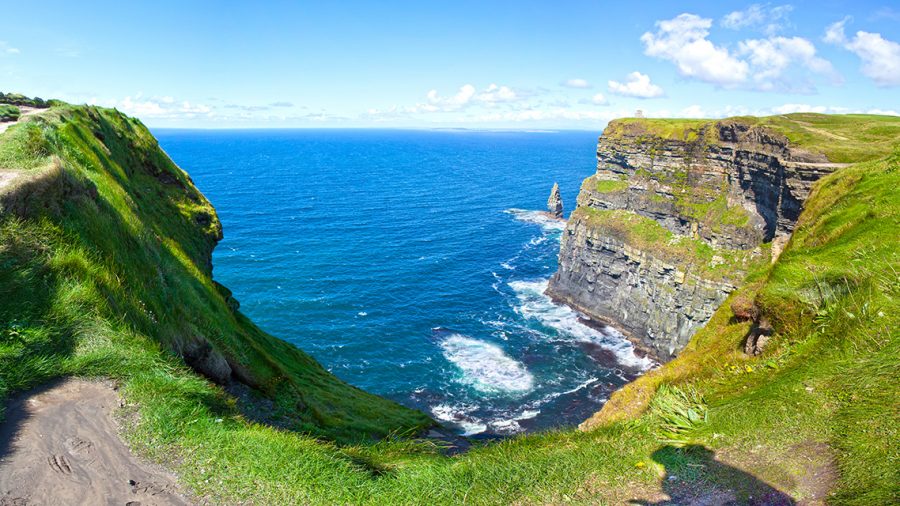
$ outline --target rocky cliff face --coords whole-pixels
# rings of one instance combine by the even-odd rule
[[[732,120],[713,122],[679,132],[661,131],[657,120],[612,122],[598,141],[597,172],[585,180],[562,240],[559,267],[547,293],[595,318],[619,327],[662,360],[671,359],[684,347],[697,328],[705,323],[753,264],[769,257],[769,242],[775,255],[790,235],[813,182],[837,168],[823,156],[791,147],[786,137],[768,129]]]

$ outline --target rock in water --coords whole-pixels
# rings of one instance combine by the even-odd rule
[[[563,218],[563,204],[559,189],[558,184],[554,183],[547,203],[548,211],[553,217],[561,219]]]

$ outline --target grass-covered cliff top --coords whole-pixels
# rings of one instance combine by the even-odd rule
[[[762,117],[742,116],[718,120],[704,119],[670,119],[624,118],[611,121],[603,133],[604,137],[613,139],[633,137],[653,137],[668,140],[715,143],[720,141],[714,127],[719,124],[737,123],[753,127],[763,127],[786,137],[792,147],[825,155],[829,161],[836,163],[852,163],[876,159],[887,155],[900,148],[900,116],[853,114],[840,115],[836,114],[796,113],[792,114]]]
[[[570,220],[585,222],[592,233],[602,237],[612,237],[659,261],[667,262],[677,266],[688,274],[715,281],[727,281],[734,284],[740,283],[745,273],[755,265],[768,261],[768,251],[760,249],[756,251],[716,248],[705,241],[675,234],[664,227],[655,220],[627,210],[616,209],[610,210],[600,210],[589,207],[578,207],[571,213]]]
[[[842,170],[818,183],[793,241],[774,266],[759,269],[745,294],[772,320],[777,333],[761,357],[747,357],[739,351],[747,327],[724,306],[682,356],[622,391],[588,432],[563,430],[506,440],[454,457],[441,456],[431,444],[398,439],[348,444],[320,439],[329,435],[345,441],[426,424],[425,416],[346,386],[296,349],[264,333],[228,305],[227,294],[210,280],[209,252],[219,231],[214,209],[161,150],[141,122],[104,108],[58,106],[25,118],[0,136],[0,174],[15,174],[0,194],[0,398],[61,375],[115,378],[122,386],[125,437],[137,451],[173,468],[188,491],[208,503],[300,504],[615,504],[707,501],[795,498],[863,505],[898,502],[897,410],[898,304],[898,156]],[[175,342],[199,334],[231,356],[276,410],[300,423],[300,433],[249,421],[223,389],[197,374],[169,350]]]
[[[159,407],[171,402],[169,414],[158,414],[174,428],[187,421],[178,419],[180,409],[196,409],[178,405],[178,395],[195,396],[194,402],[227,410],[228,399],[193,375],[178,356],[189,357],[199,371],[238,378],[270,403],[266,414],[292,428],[338,439],[358,439],[412,430],[431,424],[427,416],[344,384],[295,347],[263,332],[233,307],[228,291],[212,281],[210,256],[221,230],[215,211],[182,170],[174,165],[141,122],[110,109],[59,105],[27,117],[0,135],[0,301],[0,398],[62,374],[111,376],[125,381],[127,389],[160,398]]]

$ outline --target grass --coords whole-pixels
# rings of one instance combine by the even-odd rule
[[[661,139],[691,142],[718,142],[715,130],[709,130],[717,124],[732,122],[742,123],[750,126],[763,127],[785,136],[793,147],[825,155],[829,161],[837,163],[854,163],[882,158],[900,148],[900,117],[894,116],[851,114],[844,115],[808,113],[791,114],[763,117],[737,117],[720,120],[696,119],[661,119],[627,118],[611,121],[604,132],[604,136],[615,138]]]
[[[744,287],[724,305],[677,359],[646,375],[614,395],[588,431],[560,430],[510,439],[451,458],[439,455],[434,445],[401,436],[429,422],[425,416],[344,385],[295,348],[264,333],[231,308],[210,277],[209,254],[220,229],[212,207],[162,152],[141,123],[111,110],[57,105],[0,135],[1,167],[30,171],[22,186],[0,190],[0,292],[0,398],[61,375],[114,378],[121,383],[125,406],[119,412],[128,442],[140,453],[175,469],[187,490],[211,503],[300,504],[616,504],[666,488],[670,473],[698,488],[729,487],[740,504],[768,484],[801,499],[811,497],[803,479],[834,456],[837,473],[831,502],[842,504],[889,504],[900,499],[898,468],[898,303],[898,155],[842,170],[818,182],[791,242],[775,265],[754,265]],[[269,397],[295,430],[282,430],[246,419],[226,392],[190,369],[172,350],[180,339],[201,335],[245,367],[258,395]],[[611,233],[628,233],[651,246],[708,260],[712,253],[692,243],[672,244],[666,231],[624,213],[579,218],[605,220]],[[777,334],[761,357],[747,357],[739,350],[751,323],[737,320],[729,304],[742,297],[772,320]]]
[[[810,441],[834,449],[838,477],[833,502],[840,504],[888,504],[900,499],[900,455],[896,443],[900,438],[900,412],[895,401],[900,393],[897,373],[900,354],[900,302],[900,252],[897,225],[900,214],[900,198],[894,189],[900,184],[900,153],[845,169],[823,179],[816,186],[787,249],[773,266],[761,268],[750,274],[747,285],[724,304],[678,358],[621,389],[587,425],[595,426],[652,416],[655,401],[671,384],[693,389],[709,400],[709,421],[694,438],[716,448],[747,451],[762,438],[774,456]],[[731,304],[741,298],[752,300],[762,315],[774,323],[775,337],[761,358],[749,358],[739,351],[751,325],[735,317]]]
[[[602,180],[596,180],[594,190],[601,193],[614,193],[626,190],[629,186],[628,181],[616,179],[604,179]]]
[[[687,272],[709,280],[724,280],[734,283],[739,283],[746,272],[765,260],[764,255],[755,254],[751,251],[717,248],[700,239],[695,239],[673,233],[655,220],[628,210],[603,210],[587,207],[578,207],[569,218],[584,221],[590,229],[602,236],[610,236],[658,260],[673,264]]]
[[[4,104],[0,104],[0,122],[17,121],[20,115],[20,110],[17,106],[13,105]]]
[[[19,336],[35,336],[35,343],[26,338],[4,350],[5,356],[19,358],[13,369],[0,368],[0,388],[22,389],[47,378],[37,370],[66,370],[65,361],[78,358],[79,328],[105,328],[107,333],[145,336],[164,356],[180,349],[186,342],[207,341],[234,363],[245,380],[273,402],[292,428],[340,440],[355,440],[420,429],[432,423],[426,416],[342,383],[300,350],[261,331],[239,312],[232,311],[211,279],[210,253],[221,231],[212,206],[162,152],[153,137],[138,121],[105,109],[62,106],[54,108],[8,130],[0,139],[0,168],[32,170],[33,177],[19,178],[0,200],[4,208],[15,211],[2,216],[0,299],[13,302],[0,307],[0,328],[14,324]],[[39,341],[41,353],[33,353]]]

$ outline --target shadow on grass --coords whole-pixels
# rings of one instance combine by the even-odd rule
[[[749,473],[716,460],[713,451],[700,445],[690,445],[683,448],[664,446],[652,454],[653,460],[665,467],[665,475],[661,484],[662,490],[670,499],[660,501],[630,500],[630,504],[650,506],[703,505],[734,505],[787,506],[797,504],[794,499]]]

